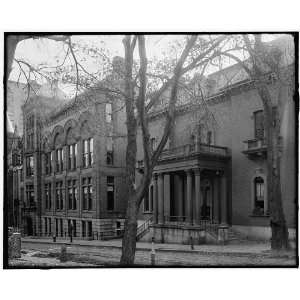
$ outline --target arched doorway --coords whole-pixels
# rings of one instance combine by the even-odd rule
[[[265,186],[264,179],[261,177],[259,176],[254,178],[254,203],[253,214],[258,215],[263,215],[265,212]]]

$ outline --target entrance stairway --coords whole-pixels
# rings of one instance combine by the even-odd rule
[[[150,224],[152,223],[153,217],[150,217],[149,219],[140,225],[137,229],[136,241],[139,241],[148,231],[149,233]]]

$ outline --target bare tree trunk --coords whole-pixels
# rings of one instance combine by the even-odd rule
[[[267,151],[267,175],[268,173],[267,188],[269,201],[270,215],[270,224],[272,232],[271,246],[272,250],[289,249],[288,236],[288,231],[284,215],[282,203],[280,172],[280,157],[279,153],[280,135],[280,121],[277,116],[277,113],[274,113],[272,106],[271,96],[265,84],[261,84],[257,85],[257,89],[262,101],[264,108]]]
[[[131,41],[131,36],[126,36],[123,41],[125,52],[125,91],[126,97],[125,101],[126,105],[127,125],[127,138],[126,161],[126,181],[128,189],[128,199],[125,224],[124,229],[124,236],[122,242],[122,255],[120,261],[121,265],[133,265],[134,261],[136,243],[137,217],[137,209],[135,185],[135,168],[137,148],[136,138],[137,134],[137,122],[134,113],[134,102],[133,91],[132,76],[133,54],[134,46]]]

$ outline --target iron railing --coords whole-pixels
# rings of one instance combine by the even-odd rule
[[[164,224],[171,225],[175,227],[180,228],[188,226],[196,226],[203,230],[212,231],[216,232],[217,234],[218,227],[218,223],[210,219],[204,219],[194,220],[188,221],[188,217],[186,216],[164,216]]]
[[[228,149],[225,147],[208,144],[200,143],[196,143],[192,144],[188,144],[177,147],[171,149],[167,149],[162,152],[160,156],[160,159],[172,158],[173,157],[188,156],[192,154],[202,154],[200,153],[213,154],[223,156],[227,156],[228,154]]]
[[[136,238],[137,242],[145,233],[149,228],[150,224],[152,224],[153,219],[152,215],[150,218],[139,226],[138,225]]]

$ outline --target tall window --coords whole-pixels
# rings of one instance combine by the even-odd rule
[[[60,219],[60,236],[63,237],[63,232],[64,234],[63,227],[63,219]]]
[[[26,185],[26,197],[27,205],[33,205],[35,203],[34,198],[34,187],[31,183],[30,185]]]
[[[107,179],[107,210],[114,210],[114,177],[112,176],[108,176]]]
[[[51,183],[46,183],[45,186],[45,208],[47,209],[51,209]]]
[[[83,166],[86,167],[91,166],[93,163],[93,138],[88,138],[90,139],[83,140]]]
[[[256,177],[254,180],[254,193],[255,197],[254,202],[254,214],[264,214],[265,207],[264,206],[264,196],[265,190],[264,181],[262,177]]]
[[[107,165],[113,165],[113,138],[111,137],[107,137]]]
[[[27,157],[26,158],[26,176],[33,176],[34,172],[34,160],[33,156],[29,156]]]
[[[45,235],[48,235],[48,218],[44,218],[44,224],[45,226],[44,227]]]
[[[59,222],[58,224],[59,220],[60,219],[55,218],[55,236],[58,237],[59,233]]]
[[[68,169],[71,170],[75,169],[76,167],[77,151],[77,144],[75,143],[76,144],[69,145],[68,148]]]
[[[32,132],[28,132],[27,135],[27,149],[33,149],[34,147],[34,133]]]
[[[56,209],[58,210],[62,210],[63,208],[63,182],[61,181],[57,182],[56,183],[55,189],[56,205]]]
[[[63,159],[64,153],[62,148],[60,149],[56,149],[56,172],[62,172],[63,170]]]
[[[83,206],[83,210],[92,210],[92,201],[93,195],[92,178],[90,177],[86,178],[83,178],[82,181],[82,192]]]
[[[110,103],[106,103],[106,108],[105,106],[106,112],[106,121],[107,123],[111,123],[112,121],[112,104]]]
[[[207,144],[210,145],[212,144],[212,131],[207,131]]]
[[[82,221],[82,237],[85,237],[86,235],[86,221]]]
[[[76,210],[77,209],[78,193],[77,187],[76,182],[77,184],[76,180],[68,180],[68,208],[74,210]]]
[[[47,175],[51,174],[52,170],[52,152],[48,152],[50,153],[46,153],[45,156],[45,174]]]
[[[144,198],[144,210],[145,212],[149,212],[150,210],[149,199],[150,201],[149,196],[149,195],[147,192]]]
[[[263,110],[259,110],[259,111],[254,112],[254,124],[255,138],[258,139],[263,139],[264,137],[264,119]]]

